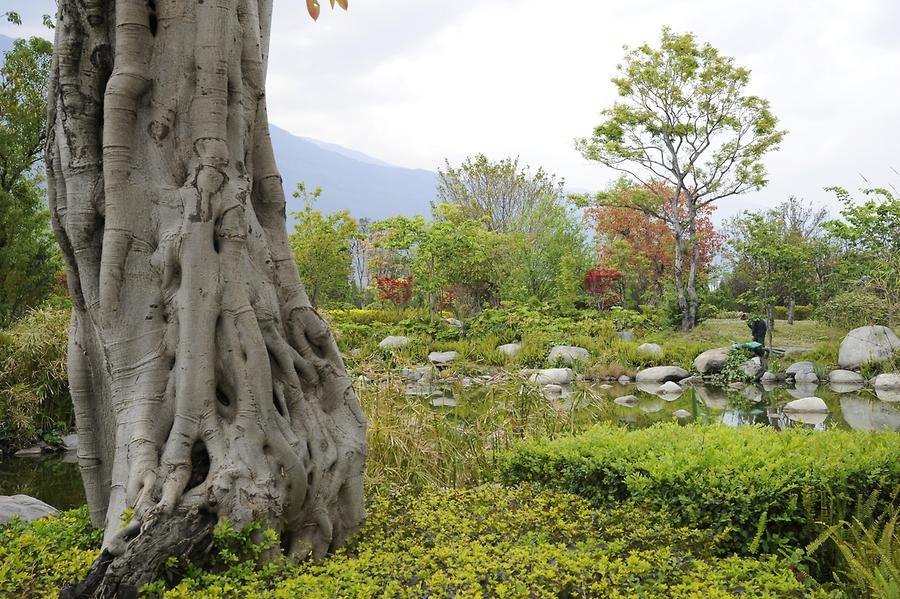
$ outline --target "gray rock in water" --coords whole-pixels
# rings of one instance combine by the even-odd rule
[[[676,366],[658,366],[642,370],[637,373],[636,378],[636,382],[654,382],[679,381],[689,376],[689,372],[684,369]]]
[[[864,383],[847,383],[829,382],[829,389],[838,394],[843,394],[854,393],[864,388]]]
[[[575,362],[584,362],[590,357],[590,353],[585,349],[580,347],[572,346],[557,345],[552,347],[548,356],[548,360],[551,364],[559,362],[570,365]]]
[[[708,350],[698,355],[694,360],[694,367],[702,374],[715,374],[720,372],[727,361],[731,348],[729,347],[717,348]]]
[[[900,374],[896,373],[884,373],[876,376],[873,381],[873,385],[876,390],[881,389],[900,389]]]
[[[794,375],[794,379],[795,383],[817,383],[819,379],[815,372],[807,372],[799,372]]]
[[[635,337],[634,333],[630,331],[621,331],[617,333],[617,334],[621,341],[633,341]]]
[[[25,495],[15,495],[13,496],[0,496],[0,525],[5,524],[12,520],[15,515],[25,521],[30,521],[58,513],[57,509],[35,498]]]
[[[692,414],[684,409],[679,409],[672,413],[673,416],[681,420],[692,418]]]
[[[507,344],[501,345],[495,349],[500,353],[505,355],[509,357],[514,357],[521,351],[522,347],[521,343],[511,343]]]
[[[379,343],[379,348],[386,349],[391,349],[400,348],[404,347],[410,343],[410,339],[405,336],[388,336]]]
[[[797,374],[807,372],[816,373],[816,368],[814,363],[807,361],[802,361],[793,364],[786,369],[785,373],[788,378],[795,377]]]
[[[788,394],[796,398],[801,399],[807,397],[814,396],[818,389],[818,383],[802,383],[796,383],[794,387],[787,389]]]
[[[619,397],[614,400],[614,403],[628,407],[632,407],[636,405],[639,401],[637,397],[633,395],[628,395]]]
[[[741,370],[745,373],[745,375],[752,378],[757,376],[762,369],[761,362],[759,357],[755,357],[743,362],[740,366]]]
[[[626,385],[630,383],[631,382],[631,378],[630,377],[626,375],[621,375],[617,380],[618,383],[622,385]]]
[[[838,359],[839,365],[845,369],[855,369],[868,362],[874,362],[878,363],[887,361],[892,358],[894,353],[900,351],[900,338],[888,327],[878,325],[855,328],[849,332],[840,345]]]
[[[78,434],[71,434],[62,437],[62,444],[63,448],[67,451],[72,451],[77,450],[78,442]]]
[[[863,377],[861,374],[848,370],[839,369],[829,372],[828,379],[831,383],[848,384],[861,384],[865,382]]]
[[[663,350],[658,344],[650,343],[642,343],[637,349],[639,352],[652,355],[659,356],[663,354]]]
[[[643,404],[640,408],[643,412],[648,413],[655,413],[663,410],[665,405],[661,402],[657,401]]]
[[[429,361],[435,364],[448,364],[456,360],[459,356],[458,352],[454,351],[447,351],[445,352],[433,352],[429,353],[428,357]]]
[[[828,413],[828,408],[826,403],[820,397],[808,397],[794,400],[786,404],[782,410],[786,413],[792,412],[821,413]]]
[[[779,381],[779,376],[774,373],[767,371],[762,376],[760,380],[765,383],[773,383]]]
[[[658,391],[659,393],[667,395],[680,395],[683,390],[679,384],[672,381],[668,381],[661,385]]]
[[[19,450],[14,453],[14,457],[25,458],[40,457],[43,453],[43,448],[38,445],[25,448]]]
[[[531,375],[529,379],[532,383],[540,385],[547,385],[551,384],[560,385],[568,385],[574,378],[574,372],[568,368],[553,368],[551,369],[543,369]]]

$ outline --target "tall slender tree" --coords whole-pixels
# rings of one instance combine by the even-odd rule
[[[577,140],[576,146],[585,157],[625,174],[651,191],[654,183],[663,182],[671,188],[669,213],[677,216],[679,199],[686,197],[684,217],[672,218],[671,225],[675,245],[674,278],[682,315],[682,328],[689,329],[698,323],[699,299],[696,288],[701,258],[701,246],[698,234],[698,216],[702,209],[721,199],[762,187],[767,182],[762,156],[776,148],[787,132],[780,130],[766,100],[746,93],[751,71],[740,67],[709,44],[699,44],[692,34],[677,35],[664,27],[659,49],[645,45],[628,50],[613,83],[618,87],[619,101],[603,112],[605,120],[595,128],[591,137]],[[653,193],[644,196],[651,204],[635,204],[635,208],[646,211],[647,207],[658,203]],[[685,277],[683,257],[686,247],[688,269]]]
[[[93,523],[106,528],[102,554],[77,594],[122,597],[156,576],[168,556],[203,557],[215,522],[225,519],[238,528],[259,521],[280,533],[280,549],[293,554],[321,556],[342,544],[364,521],[363,477],[366,423],[330,330],[312,307],[298,276],[285,227],[285,199],[269,136],[265,90],[273,0],[60,0],[49,94],[47,155],[48,191],[53,227],[65,258],[73,310],[69,349],[69,375],[79,437],[79,460]]]

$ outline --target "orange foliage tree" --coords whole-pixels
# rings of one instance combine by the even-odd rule
[[[674,192],[672,186],[659,182],[653,182],[649,186],[619,185],[603,196],[603,202],[588,208],[585,212],[586,218],[590,220],[596,233],[597,245],[597,261],[599,265],[617,268],[623,272],[623,285],[632,287],[635,304],[651,290],[660,291],[667,277],[671,276],[675,266],[675,238],[670,224],[673,219],[671,205],[668,200]],[[699,268],[701,272],[707,272],[712,261],[721,248],[723,237],[715,231],[710,216],[716,207],[711,204],[700,209],[697,218],[697,238],[700,254]],[[678,220],[686,219],[687,202],[683,193],[678,200]],[[639,209],[635,206],[653,206],[650,210]]]

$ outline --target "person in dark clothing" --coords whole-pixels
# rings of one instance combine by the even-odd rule
[[[759,381],[768,368],[768,351],[765,347],[765,339],[767,331],[767,325],[764,319],[758,318],[748,320],[747,325],[750,329],[754,342],[759,344],[760,346],[752,350],[753,354],[760,358],[761,368],[754,380]]]
[[[747,324],[751,331],[752,337],[754,342],[759,343],[764,346],[765,344],[765,339],[767,331],[767,326],[765,321],[760,318],[755,318],[748,321]]]

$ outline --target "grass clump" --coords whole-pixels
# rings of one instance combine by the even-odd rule
[[[550,441],[528,441],[507,455],[499,466],[502,479],[507,484],[527,483],[577,494],[599,506],[624,502],[651,507],[669,513],[675,522],[728,534],[721,547],[742,554],[754,552],[773,553],[810,543],[818,533],[817,521],[835,521],[847,515],[857,499],[879,491],[887,498],[900,483],[900,433],[860,434],[842,430],[812,431],[797,429],[781,432],[759,427],[733,428],[666,424],[631,432],[601,424],[582,435]],[[879,508],[884,509],[890,501],[883,501]]]

